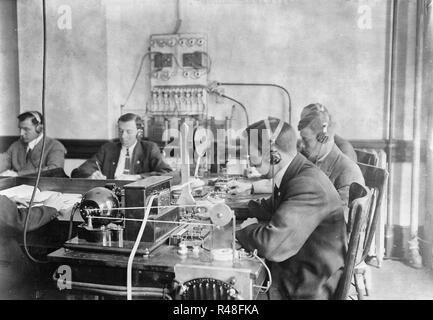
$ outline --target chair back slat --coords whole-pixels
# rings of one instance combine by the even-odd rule
[[[386,184],[388,177],[388,172],[384,169],[364,164],[358,163],[365,180],[365,185],[370,189],[372,194],[367,219],[367,226],[366,235],[363,248],[362,262],[367,257],[377,226],[378,220],[379,222],[380,211],[386,188]]]
[[[377,155],[371,152],[359,149],[355,149],[355,150],[357,157],[357,162],[369,165],[375,166],[379,165],[378,164],[379,159]]]
[[[357,263],[357,257],[361,256],[363,251],[360,245],[362,242],[362,236],[365,231],[367,214],[370,201],[370,193],[367,188],[355,182],[351,184],[349,192],[350,206],[350,211],[349,216],[353,217],[353,226],[350,234],[348,246],[345,259],[345,265],[336,293],[335,298],[339,300],[346,300],[350,286],[354,268]]]

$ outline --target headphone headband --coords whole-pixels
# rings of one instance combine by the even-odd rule
[[[33,115],[33,116],[36,120],[38,123],[38,124],[42,124],[42,121],[40,116],[39,113],[38,113],[34,111],[29,111],[30,114]]]
[[[266,128],[267,129],[270,141],[274,144],[279,135],[280,134],[284,124],[284,122],[280,120],[278,125],[275,131],[273,133],[272,131],[269,120],[269,118],[266,118],[264,121]]]

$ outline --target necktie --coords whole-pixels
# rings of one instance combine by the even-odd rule
[[[275,184],[274,187],[274,196],[277,197],[279,193],[280,190],[279,189]]]
[[[28,148],[26,154],[26,162],[30,162],[31,158],[31,154],[32,150],[31,148]]]
[[[129,148],[126,149],[125,164],[123,174],[130,174],[130,159]]]
[[[273,212],[275,212],[276,208],[276,203],[279,193],[279,189],[275,184],[274,187],[274,191],[272,195],[272,204]]]

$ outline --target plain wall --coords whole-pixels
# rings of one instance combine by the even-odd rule
[[[387,1],[305,0],[279,1],[196,1],[181,1],[182,24],[179,33],[198,32],[208,35],[208,52],[214,64],[209,79],[225,82],[267,82],[280,84],[290,91],[293,104],[293,124],[297,123],[301,108],[312,102],[322,102],[332,111],[339,125],[341,134],[350,139],[384,139],[386,56]],[[49,0],[47,4],[47,108],[50,134],[64,138],[96,139],[115,136],[114,122],[120,114],[120,105],[124,102],[136,74],[141,57],[148,50],[150,34],[173,33],[176,21],[176,1],[104,0]],[[18,0],[20,65],[25,66],[20,75],[22,109],[40,103],[41,57],[40,1]],[[225,92],[244,103],[249,110],[251,122],[270,115],[288,119],[287,100],[280,90],[269,88],[226,88]],[[148,61],[129,102],[128,108],[144,110],[149,97]],[[361,15],[358,11],[363,4],[370,4],[372,15],[372,29],[362,29],[357,25]],[[61,5],[71,6],[72,29],[60,30],[56,24],[63,14],[59,10]],[[213,103],[209,106],[210,114],[222,119],[230,114],[232,103],[227,102],[219,105]],[[245,125],[241,111],[236,113],[239,127]]]
[[[18,53],[17,42],[17,21],[16,0],[2,0],[0,3],[0,136],[16,135],[18,134],[16,114],[17,116],[20,110],[19,89]]]

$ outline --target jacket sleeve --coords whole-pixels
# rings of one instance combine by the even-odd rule
[[[250,251],[258,250],[258,254],[271,261],[280,262],[285,260],[296,254],[304,244],[312,233],[325,217],[327,205],[326,192],[313,178],[292,179],[288,196],[282,201],[269,222],[250,225],[243,229],[237,231],[236,236],[238,240],[244,248]]]
[[[91,176],[94,172],[98,170],[98,167],[96,163],[97,161],[101,169],[103,174],[107,176],[109,172],[104,172],[104,168],[103,163],[105,156],[105,150],[103,145],[94,156],[93,154],[93,156],[71,172],[71,177],[74,178],[87,178]]]
[[[64,168],[64,166],[66,150],[65,148],[59,141],[53,140],[53,142],[48,153],[47,154],[44,165],[42,168],[42,171],[54,169],[59,168]],[[22,170],[18,171],[18,175],[25,175],[33,173],[37,171],[37,170],[28,169],[26,170]]]
[[[3,153],[0,153],[0,173],[7,170],[11,169],[11,148],[9,147],[7,151]]]
[[[355,151],[351,143],[341,137],[337,135],[335,135],[334,138],[335,143],[342,152],[352,160],[355,162],[357,162],[357,156]]]
[[[150,173],[145,174],[147,173],[142,174],[142,176],[148,176],[153,174],[151,173],[165,173],[173,171],[171,167],[166,163],[164,161],[161,153],[158,147],[155,143],[150,143],[149,145],[151,149],[150,151],[149,158],[149,163]]]
[[[354,181],[362,185],[366,185],[365,184],[364,178],[360,169],[357,164],[348,159],[345,163],[344,168],[334,183],[334,185],[338,192],[345,205],[348,206],[349,202],[349,192],[350,186]]]
[[[64,168],[65,157],[66,151],[65,147],[58,141],[54,141],[53,146],[47,156],[46,163],[46,169]]]
[[[0,223],[5,226],[7,226],[19,231],[23,231],[24,230],[26,215],[27,217],[28,212],[27,208],[19,209],[15,203],[7,197],[0,195]],[[58,213],[56,209],[51,207],[44,206],[32,207],[31,213],[28,224],[28,231],[32,231],[37,229],[43,226],[51,221],[57,217]]]

